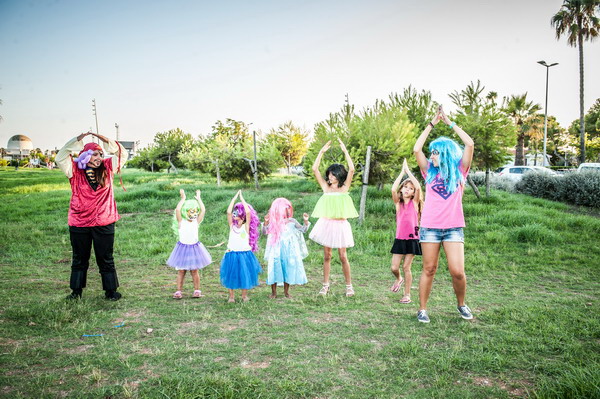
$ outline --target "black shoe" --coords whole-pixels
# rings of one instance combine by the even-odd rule
[[[72,300],[81,299],[82,295],[82,290],[80,289],[76,289],[78,290],[72,290],[72,293],[68,295],[65,299],[68,300]]]
[[[113,301],[115,301],[119,300],[122,296],[119,292],[115,291],[106,291],[105,294],[105,299]]]

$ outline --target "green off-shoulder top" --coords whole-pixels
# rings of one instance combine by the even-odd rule
[[[330,219],[340,219],[355,218],[359,216],[354,206],[352,199],[348,193],[336,192],[329,193],[324,193],[317,202],[311,216],[317,218],[323,217]]]

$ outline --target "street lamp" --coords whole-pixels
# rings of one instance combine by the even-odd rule
[[[543,153],[543,166],[547,165],[546,149],[547,147],[547,113],[548,91],[548,84],[549,68],[553,66],[558,65],[558,63],[553,63],[549,65],[543,60],[537,63],[547,68],[547,72],[546,77],[546,86],[545,105],[545,109],[544,130]]]

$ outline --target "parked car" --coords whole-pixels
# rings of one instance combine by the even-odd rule
[[[557,173],[550,169],[545,167],[539,166],[506,166],[496,171],[498,177],[504,177],[514,181],[519,181],[525,173],[545,173],[551,175],[557,175]]]
[[[595,171],[600,172],[600,163],[581,163],[577,169],[578,172],[585,171]]]

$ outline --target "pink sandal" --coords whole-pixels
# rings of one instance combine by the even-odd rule
[[[399,282],[397,281],[394,283],[390,289],[393,292],[398,292],[400,288],[404,281],[405,280],[401,277],[401,278]]]
[[[404,295],[400,301],[399,302],[403,304],[408,304],[412,302],[410,296],[411,295]]]
[[[173,294],[173,298],[176,299],[182,299],[182,293],[181,291],[177,291]]]
[[[192,298],[197,298],[204,297],[204,296],[201,292],[201,290],[195,290],[192,296]]]

